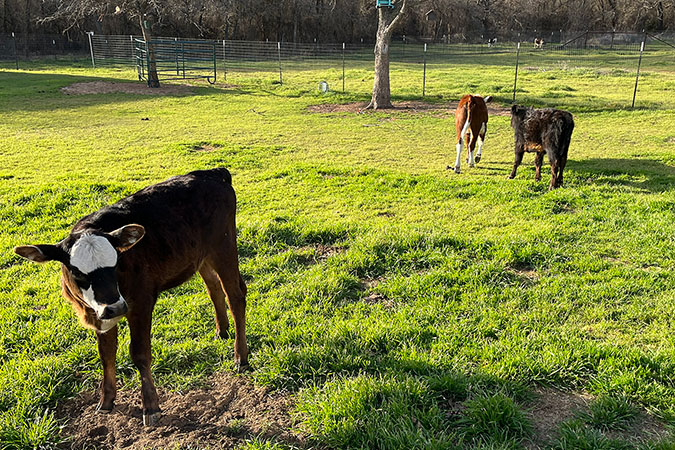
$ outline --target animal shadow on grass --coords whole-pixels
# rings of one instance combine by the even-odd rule
[[[567,167],[571,172],[575,172],[580,179],[592,184],[605,185],[612,187],[626,187],[642,191],[662,192],[671,188],[675,182],[675,168],[657,160],[649,159],[594,158],[586,160],[576,161],[572,160],[568,161]]]

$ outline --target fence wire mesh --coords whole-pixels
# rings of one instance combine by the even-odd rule
[[[0,60],[7,61],[23,61],[35,58],[43,58],[47,57],[57,60],[70,60],[81,58],[89,53],[89,48],[86,36],[80,36],[72,38],[63,35],[41,34],[29,34],[11,33],[9,34],[0,34]]]
[[[620,106],[631,103],[642,42],[646,43],[641,62],[643,71],[669,73],[675,72],[675,35],[613,32],[580,32],[556,30],[540,32],[534,31],[518,34],[505,34],[472,40],[443,37],[435,42],[423,38],[399,37],[390,46],[391,89],[394,96],[453,96],[460,92],[473,92],[476,85],[470,81],[470,73],[463,72],[460,81],[457,69],[469,66],[475,71],[477,66],[510,68],[513,74],[518,70],[515,101],[529,101],[535,97],[560,105],[567,91],[593,90],[589,79],[603,77],[615,88],[616,95],[608,100]],[[199,60],[204,49],[215,53],[215,63],[219,80],[281,83],[304,90],[314,90],[324,80],[332,91],[367,94],[372,90],[373,44],[344,44],[243,41],[188,39],[195,51],[185,53],[189,59]],[[30,57],[70,55],[81,58],[91,58],[95,67],[136,67],[137,58],[134,52],[134,40],[142,37],[134,35],[93,35],[74,40],[48,35],[24,36],[0,35],[0,63],[5,68]],[[176,49],[176,42],[184,39],[172,37],[158,37],[164,54],[160,66],[164,79],[183,78],[182,53]],[[483,94],[495,94],[510,99],[514,92],[514,74],[494,79]],[[210,57],[185,72],[185,78],[207,76],[212,70]],[[579,75],[571,81],[562,75]]]

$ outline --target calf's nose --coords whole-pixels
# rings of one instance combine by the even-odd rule
[[[115,318],[123,315],[127,313],[128,309],[127,303],[124,301],[120,301],[116,303],[105,307],[100,316],[100,319],[104,320],[109,319]]]

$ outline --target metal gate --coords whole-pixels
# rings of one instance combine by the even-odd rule
[[[205,41],[156,38],[148,42],[142,39],[134,38],[134,56],[139,79],[148,81],[148,73],[153,64],[160,80],[190,79],[205,79],[211,84],[216,83],[216,41]]]

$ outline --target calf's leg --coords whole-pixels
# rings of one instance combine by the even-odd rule
[[[557,186],[555,187],[561,187],[563,184],[563,171],[565,167],[567,159],[568,158],[564,157],[559,160],[558,164],[557,179]]]
[[[459,174],[461,171],[461,156],[463,144],[463,137],[462,139],[461,136],[456,145],[456,159],[455,163],[454,168],[455,173]]]
[[[515,159],[513,168],[511,173],[509,177],[509,179],[511,179],[515,178],[518,166],[521,164],[523,157],[524,153],[525,152],[517,148],[515,154]]]
[[[462,141],[464,141],[468,148],[469,142],[467,138],[467,133],[469,129],[470,125],[469,121],[467,119],[461,129],[461,131],[458,127],[457,142],[456,148],[457,152],[456,160],[454,168],[455,173],[460,173],[460,164],[462,149]]]
[[[482,149],[484,144],[486,132],[486,123],[483,123],[480,130],[478,134],[478,141],[477,139],[478,146],[478,150],[475,156],[475,163],[479,163],[482,157]]]
[[[542,152],[537,152],[535,158],[535,167],[536,171],[535,174],[535,181],[539,182],[541,179],[541,169],[543,161],[544,153]]]
[[[100,401],[96,409],[100,412],[110,412],[113,408],[116,395],[116,356],[118,341],[118,328],[116,324],[113,328],[104,333],[96,332],[99,354],[102,362],[103,370],[103,378],[100,388]]]
[[[227,297],[228,305],[234,321],[235,335],[234,349],[235,363],[239,369],[245,368],[248,364],[248,350],[245,326],[246,290],[246,286],[240,274],[238,263],[238,255],[236,241],[236,230],[233,223],[229,228],[224,239],[223,245],[210,260],[209,262],[215,270],[222,284],[222,287]]]
[[[214,306],[216,319],[216,334],[221,338],[225,339],[229,337],[229,324],[227,308],[224,291],[219,277],[215,270],[209,263],[205,262],[199,270],[199,272],[207,288],[208,293]]]
[[[552,177],[549,186],[549,190],[552,190],[559,186],[556,184],[558,183],[557,178],[558,163],[556,160],[552,160],[554,161],[551,161],[551,169]]]
[[[143,424],[147,426],[153,426],[157,424],[161,416],[161,411],[159,407],[159,400],[151,373],[151,362],[152,364],[150,339],[151,333],[151,319],[152,311],[132,311],[128,316],[130,332],[130,354],[133,362],[139,371],[141,378],[141,390],[143,410]],[[154,303],[153,299],[148,298],[145,302],[136,298],[134,304],[152,305]]]
[[[468,163],[469,167],[475,167],[474,152],[476,144],[477,138],[477,134],[476,134],[472,132],[469,137],[468,141],[469,143],[467,147],[468,147]]]

